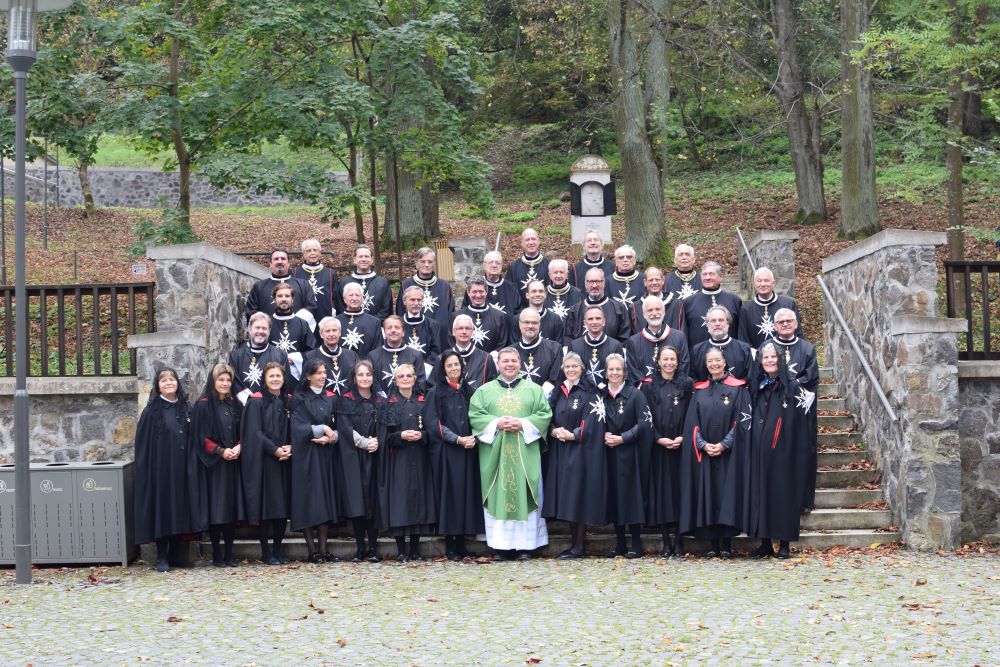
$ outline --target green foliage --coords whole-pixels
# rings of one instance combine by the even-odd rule
[[[567,184],[569,179],[569,165],[546,165],[520,164],[515,166],[512,172],[512,180],[516,186],[524,188],[536,187],[547,184],[556,183]]]
[[[525,211],[505,213],[500,215],[499,219],[506,222],[513,222],[517,223],[528,222],[537,219],[539,215],[538,211]]]
[[[129,253],[134,257],[140,257],[144,255],[148,247],[154,246],[192,243],[199,240],[191,228],[187,213],[177,208],[167,208],[161,210],[161,221],[158,223],[148,218],[144,218],[135,227],[133,232],[137,240],[129,249]]]
[[[525,230],[527,225],[515,223],[510,224],[497,226],[498,231],[508,234],[519,234]]]

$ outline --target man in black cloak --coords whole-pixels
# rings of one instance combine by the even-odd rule
[[[365,244],[359,244],[355,250],[353,259],[355,270],[350,274],[341,278],[339,284],[339,290],[341,295],[346,284],[357,284],[361,286],[363,292],[362,305],[361,309],[375,317],[380,321],[389,316],[392,311],[392,297],[390,285],[386,278],[377,274],[373,269],[373,257],[371,247]]]
[[[472,340],[475,345],[488,353],[507,345],[509,338],[509,327],[506,314],[488,302],[486,281],[481,278],[472,278],[468,283],[464,301],[466,305],[456,313],[468,315],[472,319],[474,326]]]
[[[573,268],[570,283],[581,291],[585,289],[585,273],[593,268],[600,268],[607,279],[615,272],[615,262],[603,256],[604,244],[603,239],[599,232],[592,230],[584,233],[583,244],[584,256]]]
[[[317,343],[311,327],[301,318],[293,314],[292,309],[294,298],[294,286],[286,283],[275,285],[273,297],[276,309],[271,316],[272,323],[269,339],[271,344],[287,354],[293,376],[297,381],[301,376],[301,367],[304,354],[315,347]]]
[[[454,342],[450,348],[458,354],[462,369],[463,383],[471,392],[495,378],[498,373],[492,355],[475,346],[473,342],[475,326],[471,317],[465,314],[457,314],[452,325],[452,337]],[[442,380],[436,372],[428,379],[430,385],[435,385]],[[434,368],[440,368],[440,364]]]
[[[561,344],[564,336],[565,323],[562,319],[545,306],[546,298],[546,287],[541,281],[534,281],[528,285],[527,293],[528,307],[533,309],[539,314],[541,330],[540,335],[545,338]],[[519,333],[518,316],[510,316],[509,325],[512,339],[516,339]]]
[[[774,316],[779,309],[788,308],[797,314],[796,303],[792,298],[774,293],[775,280],[773,273],[768,267],[760,267],[754,274],[755,295],[751,300],[743,304],[739,319],[739,339],[747,343],[755,350],[760,348],[765,341],[773,337],[775,333]],[[795,335],[803,335],[800,326]]]
[[[415,286],[423,289],[423,299],[420,305],[420,309],[423,315],[438,322],[446,330],[450,326],[452,313],[454,309],[454,300],[450,284],[445,280],[439,278],[435,272],[435,264],[436,254],[434,250],[428,247],[422,247],[415,252],[416,273],[402,282],[396,303],[396,314],[401,315],[409,311],[404,302],[404,296],[408,288]]]
[[[576,352],[584,360],[584,374],[590,383],[600,389],[604,389],[607,383],[605,359],[611,354],[623,354],[623,349],[620,342],[606,334],[605,326],[604,310],[599,306],[591,306],[586,309],[584,321],[586,325],[585,333],[571,342],[568,347],[568,351]]]
[[[341,294],[345,309],[337,317],[341,324],[342,345],[356,354],[361,358],[367,358],[372,350],[380,344],[381,326],[380,319],[362,310],[364,295],[362,287],[356,283],[345,283]]]
[[[540,336],[540,316],[532,308],[526,308],[518,315],[518,325],[520,334],[517,341],[513,347],[517,350],[521,361],[520,377],[543,387],[546,394],[562,380],[561,371],[563,351],[558,343]]]
[[[290,373],[287,354],[269,343],[271,317],[265,313],[254,313],[250,318],[247,332],[248,340],[246,344],[232,350],[228,356],[228,362],[235,372],[232,389],[233,393],[244,405],[250,394],[263,391],[263,369],[266,364],[273,361],[282,364],[286,371],[286,391],[295,385]]]
[[[322,248],[318,239],[312,238],[303,241],[301,245],[303,263],[292,271],[292,276],[306,283],[310,290],[316,302],[315,318],[318,322],[324,317],[335,315],[339,307],[338,281],[335,271],[322,263]]]
[[[425,292],[421,287],[411,286],[404,290],[402,294],[405,311],[402,318],[404,325],[404,335],[408,346],[424,355],[425,361],[431,366],[442,350],[448,346],[447,338],[440,322],[424,314],[422,308]]]
[[[643,320],[646,324],[642,330],[630,337],[625,346],[625,356],[627,360],[628,382],[633,385],[638,385],[645,380],[657,374],[659,350],[666,345],[670,345],[678,349],[679,361],[678,373],[686,378],[689,367],[686,336],[680,331],[669,326],[664,320],[664,304],[657,296],[649,296],[642,304],[644,315]]]
[[[644,303],[647,298],[655,296],[663,302],[664,310],[664,321],[672,329],[676,329],[686,334],[686,324],[683,303],[674,292],[664,290],[664,279],[663,272],[658,267],[650,266],[645,269],[644,276],[645,293],[634,306],[634,331],[639,332],[646,326],[640,301]]]
[[[700,276],[695,266],[695,251],[692,246],[685,244],[676,245],[674,258],[675,270],[665,275],[665,291],[674,293],[677,299],[683,302],[702,288]]]
[[[692,350],[690,371],[692,379],[696,381],[706,380],[709,376],[705,366],[705,355],[710,348],[722,349],[727,362],[727,370],[733,377],[746,380],[752,371],[755,351],[744,342],[730,336],[730,314],[724,306],[714,306],[707,311],[706,317],[710,338],[696,345]]]
[[[645,291],[644,274],[636,268],[636,253],[633,247],[629,245],[623,245],[615,250],[615,271],[606,280],[606,293],[624,306],[627,312],[632,313],[635,306]]]
[[[315,328],[317,306],[315,298],[307,282],[291,276],[289,272],[289,265],[288,256],[286,250],[276,249],[271,252],[270,259],[271,276],[255,283],[248,294],[245,306],[245,317],[249,317],[257,312],[263,312],[269,315],[273,314],[276,308],[273,298],[274,287],[278,284],[286,282],[295,284],[295,297],[292,307],[292,311],[307,322],[311,328]]]
[[[736,319],[742,307],[742,301],[739,296],[721,289],[722,268],[717,262],[709,261],[703,265],[701,275],[702,289],[686,299],[684,305],[688,342],[691,352],[697,344],[710,338],[707,322],[707,315],[709,308],[719,305],[725,306],[730,315],[729,335],[735,338],[738,333],[738,323]]]
[[[508,315],[516,314],[521,308],[521,294],[518,288],[504,278],[503,273],[503,261],[502,254],[498,251],[491,251],[486,253],[483,264],[485,285],[487,289],[486,301],[496,309]],[[469,298],[467,293],[463,299],[462,306],[469,306]]]
[[[521,307],[525,306],[527,302],[524,293],[529,283],[535,280],[540,280],[547,283],[548,277],[548,261],[540,251],[540,240],[537,231],[531,228],[526,228],[521,235],[522,256],[510,262],[506,276],[506,280],[514,285],[521,294]]]
[[[351,376],[359,357],[352,351],[341,345],[341,323],[337,317],[327,317],[320,321],[319,326],[323,343],[318,347],[308,352],[305,356],[305,360],[318,359],[326,366],[326,388],[339,396],[351,389]]]
[[[632,334],[632,316],[630,311],[618,301],[609,298],[605,293],[606,283],[603,272],[591,268],[586,276],[587,296],[572,308],[566,322],[563,344],[567,346],[586,331],[585,312],[594,306],[602,309],[606,326],[605,330],[608,336],[623,345]],[[588,357],[582,355],[586,362]]]
[[[375,380],[377,389],[387,394],[394,385],[396,369],[402,364],[410,364],[415,367],[417,378],[417,388],[422,391],[427,385],[424,355],[406,344],[404,336],[403,318],[393,315],[384,320],[382,329],[383,345],[372,350],[370,358],[374,367]]]
[[[568,316],[573,307],[583,299],[583,291],[567,282],[568,264],[565,259],[552,259],[549,264],[549,280],[546,290],[545,308],[561,319],[565,325]]]

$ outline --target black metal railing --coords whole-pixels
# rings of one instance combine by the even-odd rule
[[[134,375],[136,371],[136,351],[126,346],[128,335],[155,331],[155,283],[123,283],[116,284],[28,286],[27,290],[28,302],[28,375],[46,377],[69,376]],[[14,286],[2,286],[0,290],[3,302],[0,312],[0,376],[14,377],[15,372],[15,315],[17,307]]]
[[[964,336],[959,336],[959,360],[1000,360],[1000,327],[993,324],[998,313],[993,306],[1000,300],[1000,262],[944,261],[946,280],[946,311],[949,318],[957,317],[966,319],[968,323]]]

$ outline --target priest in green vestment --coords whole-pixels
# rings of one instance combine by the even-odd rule
[[[472,397],[469,410],[472,430],[480,442],[479,455],[487,541],[497,559],[517,558],[527,559],[530,551],[548,543],[547,529],[539,510],[542,504],[541,447],[551,419],[551,410],[540,387],[519,377],[520,357],[515,347],[506,347],[499,351],[497,361],[500,377],[481,386]]]

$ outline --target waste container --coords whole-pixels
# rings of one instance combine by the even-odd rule
[[[32,517],[32,562],[36,564],[71,564],[119,562],[124,565],[137,555],[138,549],[132,542],[132,482],[134,474],[133,462],[38,463],[30,466]],[[14,564],[14,465],[0,465],[0,564]]]

